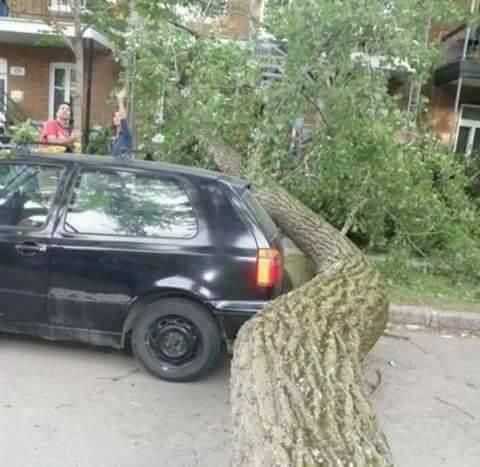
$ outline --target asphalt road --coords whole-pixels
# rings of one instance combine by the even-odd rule
[[[410,337],[408,341],[396,338],[387,337],[380,340],[369,358],[369,380],[375,381],[374,369],[380,369],[382,377],[382,382],[372,397],[393,452],[395,464],[400,467],[480,467],[480,342],[479,338],[407,332],[399,328],[395,333]]]
[[[74,345],[47,342],[33,339],[2,335],[0,341],[0,465],[7,467],[129,467],[133,466],[158,467],[229,466],[229,417],[228,394],[229,362],[227,358],[218,370],[205,381],[179,385],[158,381],[140,369],[132,357],[119,352]],[[455,337],[449,338],[397,329],[396,334],[408,335],[409,340],[386,337],[379,342],[369,358],[368,367],[369,380],[378,383],[378,369],[382,380],[372,396],[399,467],[478,467],[480,463],[480,339]]]

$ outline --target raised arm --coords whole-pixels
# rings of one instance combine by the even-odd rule
[[[122,90],[116,93],[116,96],[118,105],[118,109],[119,115],[121,119],[126,119],[127,115],[127,114],[125,106],[125,100],[127,92],[125,87]]]

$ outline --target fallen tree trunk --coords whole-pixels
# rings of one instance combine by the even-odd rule
[[[279,186],[273,184],[262,187],[253,187],[256,196],[277,224],[314,261],[316,276],[301,287],[273,301],[242,327],[235,343],[231,382],[231,396],[233,431],[232,465],[236,467],[275,466],[393,466],[387,441],[380,428],[368,396],[362,365],[362,360],[381,335],[388,319],[388,301],[383,282],[379,274],[366,257],[341,233]],[[240,158],[232,150],[203,132],[198,138],[220,169],[232,175],[240,175]]]

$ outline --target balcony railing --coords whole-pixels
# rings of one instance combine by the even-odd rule
[[[434,81],[438,85],[454,82],[461,77],[470,80],[474,80],[480,82],[480,27],[472,28],[465,25],[461,25],[451,31],[442,38],[442,42],[444,55],[443,63],[439,64],[434,73]]]
[[[442,40],[443,46],[445,63],[449,63],[465,59],[470,60],[480,60],[480,28],[467,28],[466,25],[461,25],[444,36]]]
[[[259,40],[256,45],[256,54],[259,61],[262,72],[262,85],[265,85],[270,82],[280,80],[284,72],[287,54],[287,44],[284,42],[271,39],[272,40]]]
[[[10,7],[10,16],[23,17],[44,17],[53,15],[56,16],[65,16],[67,17],[72,15],[71,0],[15,0]],[[82,7],[85,7],[85,1],[82,1]]]

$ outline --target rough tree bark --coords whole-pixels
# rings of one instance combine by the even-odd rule
[[[84,109],[85,105],[84,98],[84,55],[84,43],[83,45],[84,28],[81,15],[82,9],[82,4],[81,0],[74,0],[72,6],[73,6],[74,26],[74,37],[72,38],[73,48],[75,59],[74,99],[73,102],[74,128],[81,133],[84,127]]]
[[[369,400],[361,361],[383,332],[388,318],[388,301],[383,282],[379,274],[366,257],[342,234],[279,186],[271,184],[263,187],[253,187],[255,194],[277,224],[315,262],[316,276],[301,287],[273,301],[242,327],[235,343],[231,382],[231,396],[233,431],[232,465],[236,467],[311,466],[340,467],[393,466],[388,445]],[[241,175],[241,162],[236,152],[202,131],[198,139],[221,170],[231,175]]]

